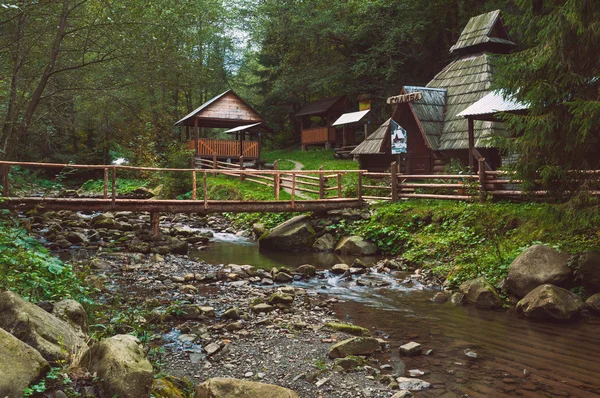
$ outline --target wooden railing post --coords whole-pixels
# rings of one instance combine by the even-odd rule
[[[358,174],[358,199],[361,200],[362,200],[362,172],[359,171]]]
[[[197,198],[197,184],[196,171],[192,171],[192,200],[196,200]]]
[[[273,168],[274,170],[278,170],[278,160],[275,160],[273,164]]]
[[[274,188],[276,200],[279,200],[280,194],[280,175],[281,174],[278,173],[274,174]]]
[[[116,169],[117,171],[116,166],[113,166],[112,169],[111,187],[112,189],[112,207],[114,208],[116,200]]]
[[[203,176],[203,195],[204,209],[206,210],[208,205],[207,190],[207,173],[208,172],[204,171]]]
[[[152,233],[153,237],[158,237],[158,236],[160,232],[159,220],[160,214],[159,212],[151,212],[151,225]]]
[[[337,188],[338,198],[342,198],[342,173],[337,173]]]
[[[103,197],[104,199],[108,199],[108,168],[104,168],[104,184]]]
[[[213,153],[213,170],[216,170],[218,168],[217,159],[217,154],[215,153]],[[213,173],[213,175],[216,175],[216,173]]]
[[[479,175],[479,199],[480,203],[485,203],[486,197],[486,180],[485,169],[486,171],[485,164],[485,158],[481,157],[478,161],[478,165],[479,169],[478,171]]]
[[[244,157],[243,155],[239,157],[239,167],[241,171],[242,171],[245,169],[244,162]],[[245,178],[244,172],[240,172],[240,181],[243,182]]]
[[[319,177],[319,199],[324,199],[324,192],[325,194],[324,188],[325,190],[324,181],[323,166],[322,166],[318,169],[320,170]]]
[[[398,170],[396,162],[392,162],[390,170],[391,170],[391,191],[392,201],[393,203],[397,202],[398,198],[398,178],[397,174]]]
[[[295,207],[295,198],[296,180],[296,173],[293,173],[292,176],[291,195],[291,208],[294,209]]]
[[[6,164],[2,166],[3,174],[2,172],[3,178],[2,182],[3,188],[3,196],[8,198],[9,194],[9,170],[10,166]]]

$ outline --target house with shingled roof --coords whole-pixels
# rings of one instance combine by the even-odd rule
[[[400,157],[402,172],[406,174],[429,174],[442,171],[451,159],[457,159],[467,166],[470,161],[468,120],[458,114],[489,93],[493,75],[491,60],[491,54],[508,53],[516,46],[511,40],[500,15],[500,10],[496,10],[470,19],[457,41],[449,50],[457,58],[439,72],[425,87],[415,86],[403,86],[399,95],[388,99],[388,103],[395,103],[392,119],[407,131],[407,153]],[[475,120],[473,128],[473,156],[485,158],[489,168],[494,169],[501,165],[502,157],[498,150],[491,146],[490,138],[496,134],[503,134],[505,130],[503,124],[497,121],[483,121]],[[360,144],[352,153],[359,156],[362,167],[372,170],[381,170],[384,165],[399,159],[399,155],[392,155],[390,149],[389,125],[387,135],[381,137],[380,147],[376,148],[373,142],[365,143],[362,149]]]

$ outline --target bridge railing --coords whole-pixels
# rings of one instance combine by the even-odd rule
[[[274,199],[280,201],[280,190],[285,188],[291,195],[291,206],[293,210],[296,201],[314,201],[314,199],[299,197],[297,192],[308,192],[318,195],[318,200],[342,199],[342,175],[353,174],[358,175],[358,181],[361,181],[361,176],[366,170],[259,170],[243,168],[243,158],[238,167],[224,162],[217,162],[220,168],[206,169],[194,169],[142,167],[123,165],[94,165],[24,162],[0,161],[0,167],[2,171],[2,192],[4,197],[10,197],[10,189],[9,176],[11,167],[17,166],[21,167],[98,170],[103,170],[103,192],[102,199],[106,200],[117,201],[117,191],[116,187],[118,171],[163,172],[190,173],[192,178],[191,195],[193,201],[197,201],[201,190],[205,210],[208,206],[208,184],[207,175],[221,175],[238,177],[242,181],[250,181],[269,186],[274,188]],[[327,192],[335,189],[338,194],[336,198],[327,198]],[[328,180],[336,176],[337,186],[328,187]],[[361,190],[359,182],[358,199],[362,199]],[[128,199],[131,204],[135,199]],[[213,161],[208,161],[213,165]],[[146,200],[137,200],[143,202]]]

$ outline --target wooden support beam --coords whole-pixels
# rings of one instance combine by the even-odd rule
[[[291,196],[291,206],[293,210],[295,207],[295,200],[296,182],[296,174],[292,174]]]
[[[276,173],[274,177],[274,187],[276,200],[279,200],[280,196],[280,182],[281,182],[279,173]]]
[[[151,212],[151,220],[152,236],[154,237],[158,237],[160,233],[160,226],[159,222],[160,218],[160,213],[158,212]]]
[[[324,187],[325,189],[324,179],[323,166],[320,166],[319,171],[320,169],[321,173],[319,173],[319,199],[323,199],[325,195]]]
[[[195,146],[195,154],[198,155],[199,155],[199,135],[198,120],[196,117],[194,120],[194,128]]]
[[[363,173],[359,172],[357,178],[358,176],[358,199],[362,201],[362,188],[363,190],[362,183],[362,174]]]
[[[208,202],[207,183],[207,173],[206,170],[203,174],[203,202],[204,210],[207,210],[208,206]]]
[[[197,186],[196,171],[193,171],[192,174],[192,200],[196,200],[197,198]]]
[[[117,180],[116,173],[116,167],[113,166],[112,169],[112,177],[111,181],[112,195],[112,202],[113,206],[114,206],[116,199],[116,178]]]
[[[104,168],[104,176],[103,197],[104,199],[108,199],[108,177],[108,168]]]
[[[342,198],[342,173],[337,173],[337,184],[338,198]]]
[[[485,163],[485,158],[481,157],[483,158],[479,158],[479,199],[480,203],[485,203],[486,197],[486,182]]]
[[[245,157],[241,156],[239,158],[239,168],[240,170],[244,170],[245,169],[244,162],[244,158]],[[244,173],[240,173],[240,181],[243,182],[245,178],[245,174]]]
[[[469,157],[469,164],[470,172],[474,172],[474,155],[475,157],[474,150],[474,121],[472,118],[468,118],[468,135]]]

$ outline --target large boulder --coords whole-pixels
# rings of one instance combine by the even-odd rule
[[[0,327],[0,397],[19,398],[23,396],[23,392],[25,388],[45,374],[50,368],[49,364],[41,355],[41,354],[30,346],[24,343]]]
[[[329,351],[328,356],[333,359],[346,357],[350,355],[369,355],[380,349],[380,343],[377,339],[369,337],[354,337],[337,343],[332,346]]]
[[[78,331],[65,322],[32,303],[26,301],[13,292],[6,291],[0,294],[0,327],[9,332],[38,351],[47,361],[56,361],[60,359],[66,359],[69,354],[75,353],[86,346],[85,341],[78,335]]]
[[[196,387],[195,394],[195,398],[298,398],[298,395],[293,391],[279,386],[249,381],[230,378],[211,378]]]
[[[312,247],[314,251],[319,252],[331,252],[334,250],[336,242],[334,237],[331,234],[327,233],[322,236],[316,240]]]
[[[596,293],[588,298],[585,302],[585,308],[592,313],[598,315],[600,315],[600,293]]]
[[[538,286],[545,284],[559,284],[565,281],[572,273],[568,265],[570,257],[568,253],[562,253],[550,247],[543,245],[534,245],[527,249],[512,262],[506,281],[506,287],[511,294],[517,297],[523,297]]]
[[[79,331],[80,336],[85,339],[86,335],[89,333],[88,314],[80,303],[74,300],[67,299],[54,304],[52,313],[60,319],[70,324],[75,330]]]
[[[310,250],[315,241],[316,233],[310,224],[307,216],[304,215],[295,217],[281,224],[263,235],[259,240],[259,245],[261,249],[277,251],[299,251]]]
[[[583,301],[575,294],[565,289],[549,284],[544,284],[534,289],[530,292],[521,300],[517,304],[517,310],[527,317],[545,320],[554,320],[563,321],[568,320],[580,313],[584,306]]]
[[[153,379],[153,368],[146,356],[142,345],[138,339],[131,335],[117,335],[106,339],[95,345],[87,351],[81,363],[85,367],[92,373],[96,373],[98,377],[102,380],[101,384],[106,396],[124,398],[136,398],[149,397]]]
[[[586,289],[586,291],[593,293],[600,292],[600,252],[590,250],[581,255],[578,260],[578,265],[576,271],[577,278]]]
[[[460,287],[460,291],[464,294],[468,303],[485,308],[498,308],[502,307],[502,300],[499,296],[494,287],[482,277],[464,282]]]
[[[371,255],[376,254],[378,250],[377,246],[373,243],[369,241],[365,240],[359,236],[349,236],[341,239],[338,243],[335,249],[336,253],[352,255]]]

